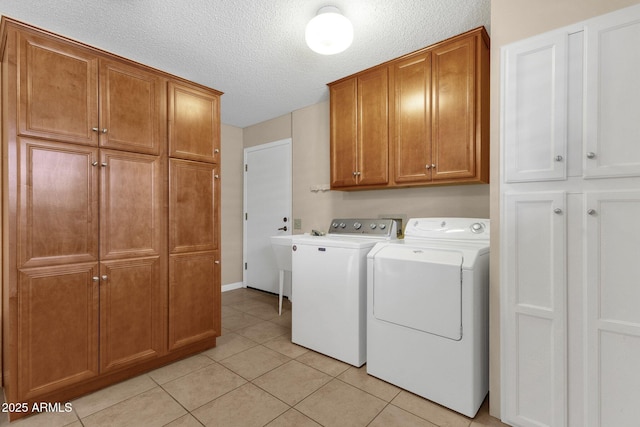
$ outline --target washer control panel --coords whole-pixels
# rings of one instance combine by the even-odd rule
[[[368,236],[385,237],[393,239],[397,237],[397,227],[396,222],[392,219],[380,219],[352,218],[344,219],[341,218],[337,219],[333,219],[331,222],[328,233],[330,235],[361,235]]]

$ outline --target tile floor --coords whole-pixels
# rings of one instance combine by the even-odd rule
[[[486,401],[474,419],[470,419],[366,374],[366,367],[356,368],[290,343],[291,305],[285,300],[282,317],[277,315],[277,297],[251,289],[239,289],[223,293],[222,332],[217,347],[186,359],[72,401],[73,411],[68,413],[44,413],[14,422],[11,426],[79,427],[84,426],[222,426],[247,427],[363,426],[378,427],[445,426],[456,427],[505,426],[498,420],[489,416]],[[1,414],[0,427],[8,424],[6,414]]]

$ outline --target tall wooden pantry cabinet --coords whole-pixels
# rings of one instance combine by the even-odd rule
[[[501,55],[503,63],[501,225],[502,420],[514,426],[637,426],[640,415],[640,314],[640,221],[640,73],[640,6],[634,6],[505,46]]]
[[[2,334],[3,382],[7,402],[61,402],[212,346],[220,332],[219,161],[219,98],[221,93],[13,20],[1,19],[2,96]],[[11,420],[25,415],[12,412]]]

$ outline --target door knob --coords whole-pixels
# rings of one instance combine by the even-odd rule
[[[277,229],[280,231],[286,231],[288,230],[287,226],[283,226],[283,227]]]

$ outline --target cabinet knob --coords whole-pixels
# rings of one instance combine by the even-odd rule
[[[214,263],[216,264],[220,264],[220,260],[215,260]]]
[[[98,162],[97,161],[93,161],[92,164],[92,166],[97,166],[98,164]]]
[[[220,152],[220,151],[217,147],[215,150],[214,148],[214,153],[216,153],[216,154]]]
[[[107,129],[105,128],[104,127],[101,131],[102,134],[106,134],[107,133]]]
[[[101,277],[103,281],[106,281],[108,278],[108,276],[106,275],[102,275]]]
[[[594,216],[596,214],[596,210],[594,209],[589,209],[587,210],[587,214],[588,214],[592,216]]]
[[[559,214],[561,214],[563,212],[561,208],[555,208],[554,211],[554,213]]]
[[[94,282],[98,282],[100,280],[98,276],[93,276],[92,279]]]
[[[431,165],[428,164],[424,167],[428,170],[431,168]]]
[[[92,130],[94,132],[98,132],[99,130],[99,128],[97,127],[93,127]]]
[[[433,164],[430,166],[434,169],[437,167],[435,166],[437,165]]]
[[[586,155],[587,158],[590,159],[594,159],[596,156],[597,155],[593,152],[588,152]]]
[[[563,160],[563,156],[562,155],[558,155],[555,157],[555,161],[560,162]]]
[[[214,177],[214,179],[219,179],[219,175],[217,174],[215,174]]]
[[[102,167],[106,167],[108,164],[106,162],[102,162],[101,165]]]

